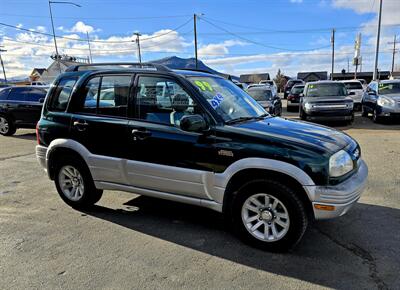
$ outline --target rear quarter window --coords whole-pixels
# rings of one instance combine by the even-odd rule
[[[47,90],[37,88],[33,88],[27,91],[26,90],[25,97],[25,101],[32,102],[39,102],[39,100],[45,98],[47,92],[45,91]]]
[[[9,89],[3,89],[1,90],[0,91],[0,101],[7,100],[8,95],[9,91]]]
[[[58,83],[57,86],[53,92],[53,95],[48,106],[48,110],[51,111],[65,111],[68,105],[69,100],[74,86],[77,80],[77,78],[76,77],[72,78],[62,78]]]

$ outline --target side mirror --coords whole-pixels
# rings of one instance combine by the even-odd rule
[[[40,98],[39,101],[39,103],[44,103],[45,99],[46,98]]]
[[[355,95],[355,92],[349,92],[348,95]]]
[[[369,90],[371,91],[368,91],[368,95],[375,96],[376,94],[377,93],[373,90]]]
[[[180,128],[185,131],[192,132],[200,132],[204,131],[208,129],[208,125],[205,119],[200,115],[186,115],[188,116],[183,116],[180,121]]]
[[[299,96],[300,98],[304,97],[304,93],[300,93]]]

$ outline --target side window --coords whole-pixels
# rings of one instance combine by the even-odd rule
[[[135,103],[136,117],[140,119],[152,122],[178,126],[180,125],[180,121],[183,116],[198,113],[199,109],[193,100],[180,85],[171,79],[160,77],[143,77],[145,76],[139,78],[137,94],[136,93]]]
[[[9,100],[16,101],[24,101],[24,88],[20,87],[14,87],[16,88],[12,88],[8,97]]]
[[[96,77],[89,80],[85,87],[86,97],[85,95],[85,100],[82,111],[88,113],[96,113],[97,107],[97,101],[99,90],[101,77]]]
[[[59,82],[54,92],[49,105],[48,107],[50,111],[65,111],[67,107],[69,100],[71,94],[74,86],[77,80],[76,78],[64,78],[59,81]]]
[[[47,92],[43,89],[33,88],[28,91],[26,91],[25,96],[25,101],[32,102],[39,102],[39,100],[45,98]]]
[[[11,90],[8,89],[4,89],[0,90],[0,101],[5,100],[7,99],[9,91]]]
[[[110,75],[108,76],[100,76],[90,79],[85,88],[86,94],[82,109],[78,112],[90,113],[94,114],[96,113],[101,115],[127,117],[127,107],[130,89],[131,76]]]
[[[98,99],[98,114],[116,116],[126,117],[127,113],[127,107],[129,94],[130,90],[131,76],[103,76],[101,82],[100,91]]]

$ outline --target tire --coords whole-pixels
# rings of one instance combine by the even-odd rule
[[[368,112],[366,111],[364,106],[361,106],[361,116],[364,117],[368,117]]]
[[[235,232],[244,242],[258,248],[269,251],[276,252],[284,252],[290,250],[299,242],[306,230],[308,223],[307,213],[301,200],[296,196],[296,192],[289,187],[273,180],[265,179],[250,181],[240,188],[234,195],[232,202],[232,225]],[[268,197],[269,203],[265,198]],[[244,222],[247,218],[248,223]],[[255,229],[252,232],[251,228]]]
[[[13,122],[9,117],[4,116],[0,115],[0,134],[4,136],[10,136],[14,134],[15,134],[16,130],[15,124]]]
[[[373,115],[372,119],[374,123],[380,123],[381,121],[381,117],[378,116],[376,110],[377,109],[375,109],[374,108]]]
[[[299,113],[301,121],[302,120],[307,120],[307,116],[305,112],[304,112],[302,108],[299,108]]]
[[[58,193],[65,203],[76,209],[85,209],[89,208],[99,201],[102,196],[103,191],[96,188],[89,170],[86,164],[81,159],[77,159],[76,156],[70,155],[66,155],[62,159],[58,160],[55,166],[55,176],[54,180]],[[66,181],[68,185],[63,185]]]

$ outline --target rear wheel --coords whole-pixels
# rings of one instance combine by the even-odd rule
[[[93,205],[100,200],[103,191],[96,189],[89,170],[84,162],[74,156],[69,156],[67,155],[57,162],[55,173],[55,184],[60,197],[69,205],[74,208],[81,209],[87,208]]]
[[[10,118],[4,116],[0,116],[0,134],[5,136],[9,136],[13,135],[16,131],[16,128],[14,124]]]
[[[233,227],[236,232],[245,242],[262,249],[270,251],[287,251],[297,244],[303,235],[307,227],[308,222],[306,212],[303,204],[292,189],[278,182],[271,180],[257,180],[248,183],[241,188],[234,199],[232,213]]]

